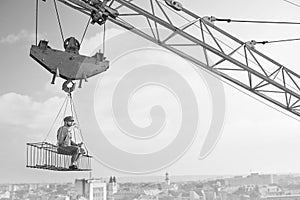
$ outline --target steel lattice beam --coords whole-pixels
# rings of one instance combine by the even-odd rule
[[[116,19],[109,17],[108,20],[150,41],[167,49],[197,65],[232,82],[272,103],[277,105],[294,114],[300,117],[300,76],[296,73],[260,52],[255,49],[251,43],[244,42],[214,25],[207,17],[201,17],[184,8],[180,11],[174,11],[163,2],[159,0],[145,0],[141,1],[129,0],[114,0],[111,7],[117,9],[120,15]],[[103,12],[88,4],[80,0],[58,0],[63,3],[88,15],[93,11]],[[196,55],[191,54],[190,52],[196,52]]]

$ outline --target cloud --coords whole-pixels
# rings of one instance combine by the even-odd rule
[[[10,125],[23,126],[34,130],[39,129],[44,129],[50,127],[56,115],[64,100],[65,99],[56,96],[48,99],[43,102],[34,101],[31,97],[14,93],[6,93],[0,97],[0,123],[4,123]]]
[[[13,33],[6,36],[0,38],[0,44],[12,44],[21,41],[31,41],[29,42],[35,41],[35,33],[31,33],[26,30],[22,30],[18,33]],[[38,38],[45,38],[45,34],[38,33]]]
[[[59,78],[55,80],[55,84],[50,84],[50,82],[49,81],[45,83],[44,88],[44,90],[42,92],[44,93],[45,91],[49,94],[57,96],[64,96],[67,94],[62,90],[62,86],[63,84],[66,80]],[[75,85],[77,86],[77,84]],[[77,89],[77,87],[75,88]]]

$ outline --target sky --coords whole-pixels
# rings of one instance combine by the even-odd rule
[[[180,100],[191,101],[184,97],[177,97],[160,84],[142,85],[137,88],[130,88],[132,83],[153,77],[162,82],[166,80],[173,84],[178,79],[162,71],[160,75],[156,75],[151,72],[132,79],[125,73],[139,66],[146,65],[151,61],[156,70],[162,65],[176,64],[175,70],[185,77],[194,94],[199,107],[197,118],[200,122],[196,133],[206,133],[208,129],[213,115],[220,115],[217,111],[212,113],[212,99],[202,74],[185,61],[153,45],[113,24],[108,24],[106,35],[106,56],[112,64],[106,73],[90,79],[81,89],[76,89],[74,96],[81,125],[86,143],[96,157],[103,159],[117,158],[116,167],[112,167],[114,160],[109,164],[105,162],[93,162],[93,177],[123,176],[162,175],[167,171],[172,175],[212,175],[247,174],[251,172],[268,173],[300,173],[298,154],[300,147],[299,121],[281,113],[239,91],[224,83],[224,97],[219,100],[225,104],[225,119],[219,139],[213,150],[203,159],[198,158],[206,134],[196,134],[188,148],[178,157],[169,163],[160,165],[154,170],[137,174],[128,171],[125,158],[119,157],[106,151],[103,136],[115,147],[130,153],[137,153],[142,156],[160,150],[172,143],[176,135],[174,135],[182,119],[175,114],[184,112],[178,104]],[[2,159],[0,167],[0,182],[51,182],[72,181],[76,178],[89,177],[89,173],[65,173],[30,169],[26,168],[26,143],[40,141],[44,139],[65,97],[61,89],[62,80],[58,80],[55,85],[50,85],[51,75],[29,56],[29,48],[35,41],[35,1],[1,0],[0,5],[0,63],[1,67],[0,90],[0,133],[1,137],[0,154]],[[202,16],[214,16],[221,18],[280,21],[300,21],[299,8],[282,0],[248,1],[233,0],[221,1],[214,0],[206,1],[189,1],[182,2],[186,8]],[[279,25],[228,23],[220,22],[215,24],[243,41],[255,40],[259,41],[298,38],[300,29],[299,25]],[[48,40],[51,48],[62,49],[62,42],[52,0],[45,3],[40,1],[39,28],[38,38]],[[257,49],[295,72],[300,73],[298,65],[300,42],[295,41],[257,46]],[[74,36],[81,39],[88,18],[58,3],[65,37]],[[130,81],[120,88],[122,99],[128,88],[133,89],[127,109],[133,124],[129,126],[122,134],[122,127],[111,126],[117,119],[111,113],[121,113],[121,126],[124,108],[117,103],[124,103],[112,93],[118,86],[118,81]],[[102,48],[103,28],[90,25],[81,48],[81,53],[88,55],[95,53],[95,49]],[[153,122],[159,122],[162,114],[167,115],[166,120],[151,138],[137,142],[129,136],[134,132],[146,127]],[[136,161],[131,168],[141,170],[140,161]],[[55,142],[55,127],[48,139]],[[175,86],[182,92],[185,87],[178,82]],[[219,85],[218,79],[212,79]],[[110,110],[113,104],[115,110]],[[155,105],[161,105],[162,110]]]

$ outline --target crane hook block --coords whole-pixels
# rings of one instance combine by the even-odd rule
[[[177,11],[181,11],[183,9],[183,5],[179,2],[174,0],[165,0],[166,4],[171,7]]]
[[[32,45],[30,51],[30,56],[42,66],[52,74],[60,77],[66,80],[77,80],[86,79],[101,73],[105,71],[109,68],[109,62],[106,58],[103,53],[98,52],[92,56],[79,55],[80,43],[73,37],[69,37],[71,38],[66,39],[63,45],[64,45],[65,51],[54,49],[47,45],[49,41],[41,40],[38,45]]]

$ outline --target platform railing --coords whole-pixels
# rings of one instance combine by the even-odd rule
[[[68,169],[71,164],[71,155],[62,154],[57,152],[57,146],[47,142],[39,142],[37,143],[27,143],[27,160],[26,167],[31,168],[59,171],[91,171],[91,160],[92,156],[86,155],[81,155],[81,156],[77,162],[78,169]]]

